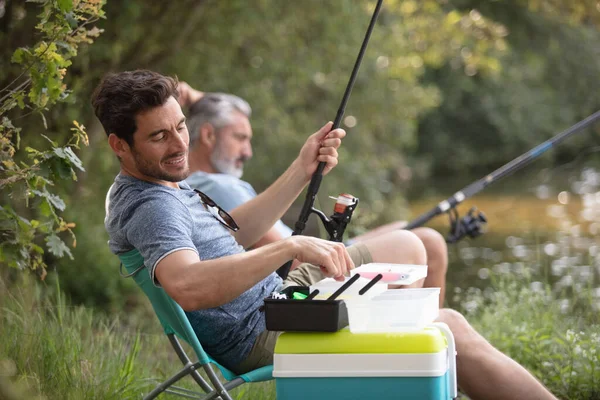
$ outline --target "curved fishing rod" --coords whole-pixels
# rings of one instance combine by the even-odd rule
[[[376,5],[356,60],[333,124],[332,130],[339,128],[348,101],[353,87],[365,52],[372,32],[379,14],[383,0],[378,0]],[[321,183],[326,162],[320,162],[314,174],[308,187],[307,194],[294,230],[293,235],[299,235],[303,232],[311,212],[315,212],[314,207],[315,199]],[[287,276],[292,264],[292,259],[277,270],[277,272],[284,280]]]
[[[447,240],[450,242],[455,242],[467,235],[474,237],[482,233],[480,229],[483,224],[488,222],[483,214],[473,215],[474,210],[473,208],[463,220],[458,220],[458,214],[455,207],[466,199],[478,193],[493,183],[513,173],[522,168],[540,156],[547,151],[565,140],[572,135],[591,125],[600,119],[600,110],[591,115],[550,139],[544,142],[499,168],[490,174],[472,183],[445,200],[441,202],[435,207],[427,212],[419,216],[408,224],[404,229],[412,229],[421,226],[436,216],[446,212],[451,213],[452,232]]]

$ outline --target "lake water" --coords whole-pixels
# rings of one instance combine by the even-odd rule
[[[473,206],[483,211],[488,219],[487,232],[480,237],[463,239],[458,243],[449,245],[448,302],[453,305],[455,294],[472,287],[484,290],[496,279],[505,274],[513,274],[526,279],[533,290],[542,290],[545,283],[551,283],[553,291],[564,293],[565,309],[569,307],[569,292],[574,291],[589,290],[600,310],[600,168],[583,165],[573,167],[568,165],[554,170],[540,170],[533,169],[499,181],[459,206],[461,217]],[[437,191],[429,190],[426,196],[410,200],[413,216],[420,215],[474,180],[462,178],[436,185]],[[448,216],[442,215],[430,221],[427,225],[445,234],[449,231]]]

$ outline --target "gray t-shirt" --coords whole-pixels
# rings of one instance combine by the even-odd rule
[[[212,213],[206,210],[199,197],[185,182],[179,183],[180,190],[136,179],[130,176],[118,175],[109,194],[109,204],[105,223],[109,236],[109,247],[113,253],[120,254],[136,248],[141,254],[150,275],[154,280],[154,270],[159,261],[169,254],[182,249],[190,249],[198,253],[200,260],[208,260],[239,253],[244,251],[227,229],[216,218]],[[238,364],[248,355],[257,336],[266,329],[264,315],[259,309],[264,299],[281,284],[281,277],[273,273],[235,299],[219,307],[187,312],[190,322],[205,350],[217,361],[230,368]]]
[[[193,188],[198,189],[205,193],[227,211],[229,211],[250,200],[257,196],[257,194],[253,187],[249,183],[228,174],[216,173],[208,173],[201,171],[196,171],[189,176],[185,181]],[[282,237],[288,237],[292,235],[292,230],[279,219],[274,226],[278,231]]]

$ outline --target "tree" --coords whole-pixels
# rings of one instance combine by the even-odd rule
[[[502,161],[529,144],[545,138],[557,126],[577,118],[577,106],[568,106],[553,82],[543,84],[555,69],[564,88],[576,83],[568,98],[590,105],[596,100],[579,95],[590,80],[572,80],[578,62],[561,62],[554,49],[552,63],[544,63],[542,55],[558,41],[572,52],[571,60],[578,60],[593,43],[594,31],[583,14],[573,20],[560,19],[559,13],[533,10],[535,0],[485,1],[386,0],[346,111],[343,127],[348,131],[336,170],[323,180],[318,207],[331,210],[326,196],[348,191],[362,199],[352,226],[364,226],[402,217],[405,182],[419,170],[425,178],[447,168],[449,146],[460,147],[460,171]],[[77,222],[78,247],[70,249],[77,260],[45,258],[49,265],[63,271],[60,284],[78,301],[122,307],[126,283],[115,274],[118,263],[105,244],[108,238],[103,227],[105,195],[120,165],[105,143],[106,136],[89,107],[90,94],[104,73],[143,68],[177,76],[201,90],[231,92],[246,98],[252,104],[255,154],[243,176],[261,190],[284,170],[309,132],[327,120],[333,119],[374,6],[373,0],[299,1],[259,0],[182,0],[175,2],[109,1],[104,8],[107,17],[96,24],[104,32],[93,45],[80,47],[63,81],[72,89],[65,102],[59,102],[44,113],[54,142],[68,144],[73,119],[87,125],[90,145],[77,153],[88,172],[79,172],[76,180],[57,181],[51,194],[60,195],[66,206],[63,219]],[[33,42],[30,31],[35,19],[34,4],[10,1],[13,12],[0,13],[0,88],[16,77],[15,64],[8,64],[13,49]],[[42,147],[43,121],[35,114],[19,121],[23,139],[30,147]],[[537,47],[531,49],[526,39],[543,27]],[[588,57],[586,71],[594,73],[596,61]],[[33,219],[23,205],[17,204],[22,216]],[[536,113],[532,113],[535,102],[547,104]],[[572,39],[562,42],[562,28]],[[539,46],[545,35],[549,48]],[[555,0],[545,0],[549,4],[569,4]],[[297,210],[290,211],[289,219],[297,218]],[[493,141],[487,148],[482,139]],[[527,106],[511,101],[512,96]]]
[[[501,69],[493,73],[481,71],[470,76],[461,73],[450,63],[428,70],[423,83],[435,84],[444,95],[440,106],[421,117],[419,125],[419,147],[414,157],[430,165],[435,175],[449,175],[469,171],[478,171],[478,176],[503,164],[596,111],[600,105],[600,83],[595,78],[600,72],[600,62],[596,54],[596,44],[600,38],[600,13],[593,2],[584,1],[532,0],[518,0],[503,2],[474,1],[470,0],[456,3],[461,10],[475,10],[505,26],[507,51],[499,56]],[[570,139],[544,158],[546,163],[556,162],[562,158],[572,159],[581,149],[588,137]]]
[[[78,179],[75,170],[84,171],[81,162],[73,150],[88,142],[84,126],[74,120],[69,139],[62,146],[48,137],[49,131],[45,115],[54,104],[68,100],[70,93],[63,82],[72,58],[76,55],[80,44],[90,44],[101,33],[98,28],[89,26],[103,16],[103,0],[39,0],[33,1],[40,10],[36,29],[41,37],[32,45],[15,49],[11,61],[20,68],[13,72],[16,76],[2,76],[4,83],[0,92],[0,187],[4,204],[0,210],[0,264],[24,270],[28,269],[35,270],[44,278],[46,264],[41,241],[45,242],[46,247],[55,257],[71,256],[70,249],[59,236],[64,233],[70,234],[75,247],[74,224],[66,221],[60,215],[65,209],[65,203],[60,197],[50,191],[50,187],[66,179]],[[21,144],[22,130],[18,125],[23,118],[38,116],[43,120],[45,131],[33,133],[28,132],[27,136],[41,136],[47,140],[50,148],[44,150],[28,146],[23,149]],[[9,2],[8,12],[16,12],[17,5]],[[9,24],[6,19],[4,26]]]

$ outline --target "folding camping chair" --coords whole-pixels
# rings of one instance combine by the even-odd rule
[[[185,397],[205,400],[221,398],[225,400],[232,400],[228,391],[247,382],[258,382],[272,379],[273,366],[266,366],[241,375],[237,375],[215,361],[204,351],[183,310],[163,289],[154,285],[148,273],[144,272],[144,261],[140,253],[136,249],[118,256],[127,272],[123,277],[132,277],[148,297],[170,342],[184,366],[181,370],[170,378],[156,386],[144,399],[153,399],[163,392],[167,392]],[[186,375],[190,375],[205,393],[200,393],[174,386],[175,383]],[[192,347],[198,358],[198,362],[192,363],[179,342],[178,337],[186,342]],[[222,384],[211,364],[215,365],[221,372],[226,381]],[[205,380],[197,371],[201,367],[209,377],[210,383]]]

